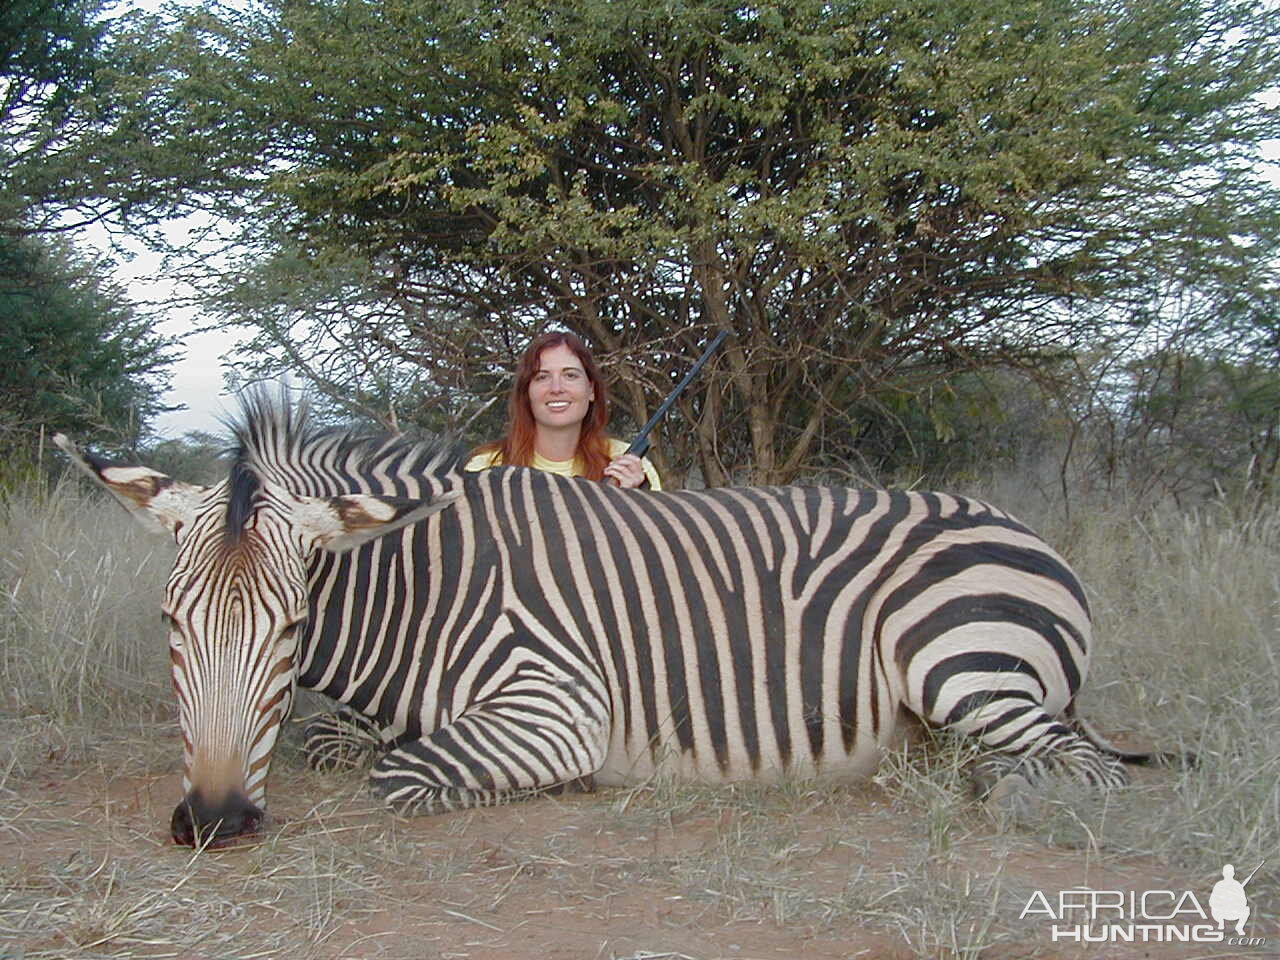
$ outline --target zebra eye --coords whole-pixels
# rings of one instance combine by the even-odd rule
[[[171,648],[179,648],[185,643],[177,621],[171,615],[162,612],[161,617],[163,623],[169,635],[169,643]]]

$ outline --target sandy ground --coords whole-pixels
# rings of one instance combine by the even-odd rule
[[[13,763],[0,791],[0,958],[177,957],[192,960],[331,958],[621,960],[752,960],[945,957],[1018,958],[1260,958],[1280,956],[1276,911],[1259,908],[1249,932],[1267,944],[1054,944],[1045,919],[1019,916],[1036,890],[1054,900],[1060,890],[1080,886],[1107,890],[1192,889],[1206,907],[1213,878],[1189,876],[1175,866],[1107,848],[1074,813],[1064,828],[1009,828],[962,800],[911,797],[892,785],[678,790],[664,786],[535,800],[499,808],[404,820],[372,804],[356,773],[324,776],[281,763],[273,775],[267,829],[257,842],[197,854],[169,842],[167,825],[180,785],[163,730],[151,744],[115,742]]]

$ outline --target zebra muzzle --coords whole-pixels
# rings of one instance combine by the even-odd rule
[[[240,838],[256,835],[260,830],[264,816],[263,811],[239,791],[228,792],[220,801],[211,803],[197,790],[192,790],[175,808],[171,821],[171,834],[175,844],[210,849],[225,846]]]

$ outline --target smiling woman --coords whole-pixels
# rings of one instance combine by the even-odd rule
[[[566,476],[579,476],[598,481],[609,480],[624,488],[662,489],[659,474],[649,461],[626,452],[626,444],[605,434],[609,418],[607,390],[595,360],[580,339],[568,332],[549,332],[536,337],[525,350],[517,367],[509,399],[507,432],[501,440],[479,447],[464,468],[472,472],[500,465],[526,466]]]

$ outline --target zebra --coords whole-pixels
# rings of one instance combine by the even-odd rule
[[[271,757],[298,686],[322,692],[342,707],[311,725],[305,748],[313,765],[331,764],[342,732],[356,719],[376,748],[368,783],[389,805],[412,814],[484,805],[578,783],[625,786],[659,774],[702,781],[869,775],[911,717],[979,739],[1007,777],[1067,776],[1104,790],[1127,782],[1122,762],[1147,762],[1152,755],[1117,752],[1073,714],[1092,646],[1089,606],[1082,584],[1055,550],[1010,515],[978,500],[938,493],[793,486],[638,492],[513,466],[465,473],[458,450],[445,443],[319,427],[305,406],[259,391],[242,397],[230,474],[214,487],[195,487],[143,466],[117,465],[82,452],[61,434],[55,440],[71,459],[143,521],[173,537],[177,555],[162,598],[183,744],[183,795],[170,820],[174,842],[221,844],[262,830]]]

